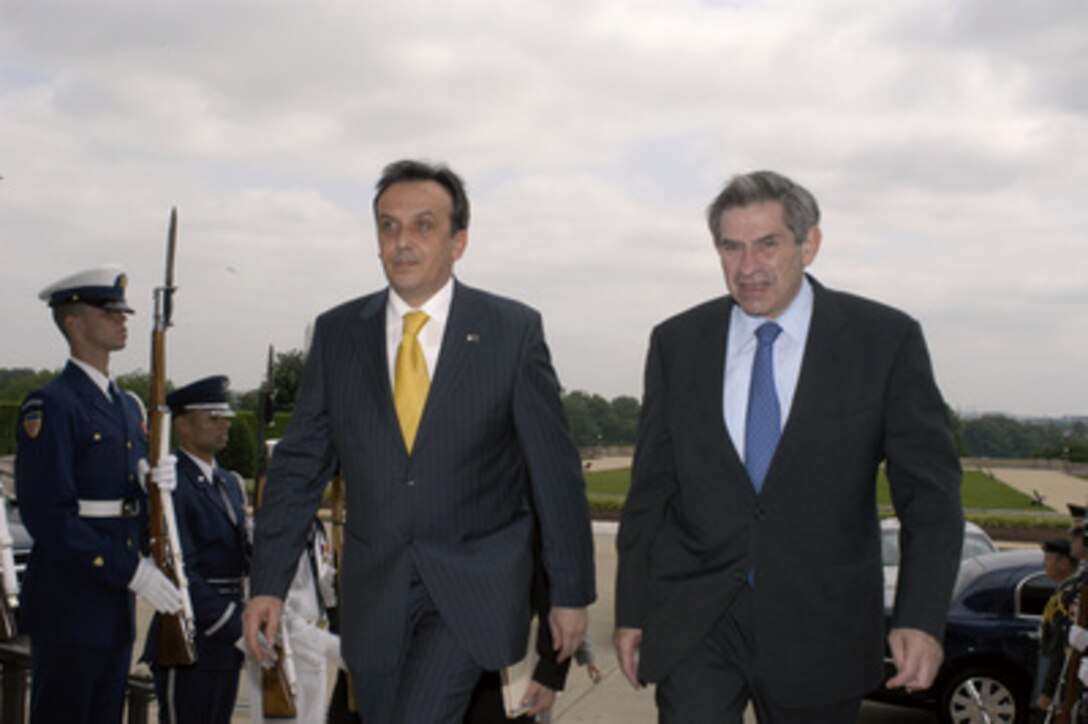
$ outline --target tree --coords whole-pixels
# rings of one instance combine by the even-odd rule
[[[305,360],[304,352],[296,349],[276,354],[273,366],[273,405],[275,410],[292,410],[300,383]]]
[[[137,369],[135,371],[117,376],[116,381],[119,387],[124,390],[134,393],[141,399],[146,409],[150,403],[150,390],[151,380],[150,373]],[[165,388],[168,392],[173,389],[173,385],[167,379]]]
[[[59,370],[33,370],[29,368],[20,368],[16,369],[0,369],[0,401],[21,403],[29,393],[45,384],[59,373]]]

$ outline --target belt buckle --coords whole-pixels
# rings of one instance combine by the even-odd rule
[[[138,517],[140,513],[140,501],[135,498],[122,500],[121,509],[121,516],[127,518]]]

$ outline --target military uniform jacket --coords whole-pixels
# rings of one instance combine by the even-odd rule
[[[129,645],[134,639],[134,596],[127,587],[146,543],[146,498],[138,482],[137,463],[146,453],[146,436],[140,404],[126,393],[112,403],[82,369],[70,362],[58,377],[28,396],[21,407],[17,429],[16,484],[21,517],[34,541],[22,588],[20,629],[36,640],[95,647]],[[128,500],[132,514],[128,517],[80,517],[79,501]]]
[[[185,452],[177,451],[177,487],[174,493],[174,507],[196,625],[197,666],[208,669],[239,669],[244,658],[234,644],[242,636],[243,583],[248,571],[248,547],[245,511],[241,481],[236,473],[216,468],[216,475],[223,479],[223,489],[229,499],[233,520],[217,487],[205,477],[199,466]],[[142,659],[151,663],[153,653],[152,646],[158,631],[158,616],[154,616]]]

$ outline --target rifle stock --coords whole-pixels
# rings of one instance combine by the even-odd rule
[[[149,540],[152,557],[158,567],[181,590],[184,608],[177,614],[159,614],[158,639],[154,643],[154,660],[164,666],[187,665],[196,662],[195,634],[196,624],[184,569],[171,492],[162,491],[149,474],[146,480],[149,505]],[[166,365],[165,336],[172,310],[173,270],[177,220],[176,209],[172,209],[168,238],[165,286],[155,289],[155,315],[151,351],[150,405],[148,421],[148,460],[153,469],[169,452],[169,411],[166,405]]]
[[[262,710],[264,718],[295,718],[297,714],[292,689],[284,663],[286,655],[278,644],[275,648],[277,655],[276,665],[266,668],[262,668]]]

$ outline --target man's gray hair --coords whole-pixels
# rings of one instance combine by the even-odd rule
[[[716,245],[720,243],[719,232],[721,216],[727,210],[765,202],[776,201],[782,204],[784,211],[784,221],[793,233],[797,243],[802,243],[810,229],[819,223],[820,211],[814,196],[803,187],[778,173],[764,170],[734,176],[709,206],[707,212],[708,225]]]

